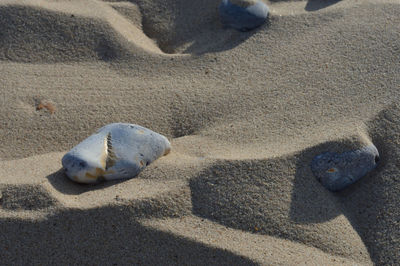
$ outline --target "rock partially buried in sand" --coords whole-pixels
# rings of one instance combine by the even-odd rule
[[[69,151],[62,159],[62,164],[66,171],[67,176],[73,181],[81,183],[95,183],[102,180],[109,180],[133,178],[143,170],[146,166],[160,157],[169,153],[171,148],[170,143],[167,138],[146,128],[134,124],[118,123],[113,123],[105,126],[98,130],[95,134],[91,135]]]
[[[379,160],[379,153],[376,147],[372,144],[359,149],[342,153],[326,152],[319,155],[314,158],[311,164],[311,168],[313,173],[318,179],[324,187],[331,191],[339,191],[354,183],[376,167]]]
[[[226,26],[234,28],[240,31],[249,31],[260,26],[265,23],[269,13],[269,10],[266,4],[259,0],[223,0],[219,7],[219,12],[222,23]]]

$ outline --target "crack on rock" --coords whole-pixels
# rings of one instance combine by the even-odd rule
[[[114,151],[113,153],[112,141],[112,137],[110,132],[109,134],[108,132],[106,141],[107,147],[107,151],[106,166],[105,168],[106,170],[111,167],[115,165],[115,161],[116,157]]]

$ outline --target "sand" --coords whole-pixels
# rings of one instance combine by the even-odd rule
[[[218,0],[134,0],[130,1],[68,0],[2,0],[0,4],[0,169],[0,262],[10,265],[102,264],[257,265],[370,265],[393,265],[400,262],[400,103],[400,4],[399,0],[285,1],[265,1],[271,9],[269,23],[247,34],[224,28],[218,19]],[[169,137],[173,152],[151,164],[136,178],[87,186],[73,183],[64,174],[60,160],[66,152],[100,127],[113,122],[124,122],[138,124]],[[325,151],[340,152],[357,148],[373,142],[382,156],[379,166],[358,182],[339,193],[328,192],[312,175],[310,163],[314,156]]]

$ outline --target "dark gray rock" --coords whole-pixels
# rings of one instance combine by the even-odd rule
[[[316,156],[312,161],[311,166],[311,170],[324,187],[331,191],[339,191],[354,183],[376,167],[379,161],[379,153],[375,146],[372,144],[357,150],[349,151],[341,153],[330,152],[326,152]]]
[[[223,0],[219,7],[219,12],[221,21],[225,26],[234,28],[240,31],[249,31],[260,26],[266,22],[269,12],[268,6],[261,1],[247,0]]]

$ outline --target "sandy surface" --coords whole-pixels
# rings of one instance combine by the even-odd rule
[[[270,265],[335,264],[339,265],[398,264],[400,260],[400,9],[399,0],[285,1],[266,1],[271,11],[268,25],[247,33],[223,28],[219,21],[216,0],[134,0],[130,1],[66,0],[2,0],[0,4],[0,169],[0,261],[5,264],[38,264],[43,265],[70,264],[155,264]],[[136,179],[88,186],[71,183],[64,174],[60,161],[63,154],[99,128],[111,122],[128,122],[147,127],[168,137],[172,144],[172,152],[148,166]],[[324,151],[344,151],[360,147],[373,142],[381,154],[380,166],[355,184],[339,193],[328,192],[312,175],[310,163],[314,156]]]

